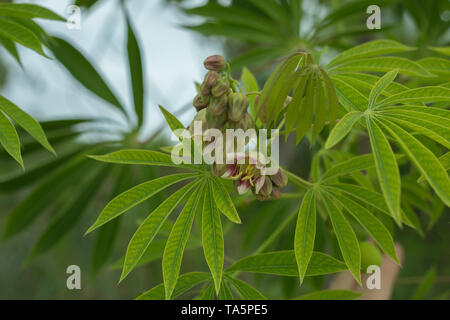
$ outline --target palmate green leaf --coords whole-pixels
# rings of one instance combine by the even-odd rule
[[[192,193],[183,209],[177,219],[168,238],[165,248],[162,261],[163,275],[165,290],[165,295],[166,299],[170,299],[173,291],[175,288],[181,265],[183,253],[187,243],[198,206],[199,201],[203,200],[203,195],[206,183],[204,181],[201,185],[197,185],[197,189]]]
[[[37,5],[31,4],[14,4],[0,3],[0,16],[11,16],[27,18],[41,18],[51,20],[66,21],[62,17],[50,10],[46,8]]]
[[[0,143],[9,155],[10,154],[23,168],[24,166],[21,154],[20,145],[20,141],[18,135],[14,126],[4,114],[0,110]]]
[[[323,194],[322,197],[324,204],[332,223],[342,255],[346,264],[357,282],[361,285],[361,277],[360,273],[361,265],[361,255],[358,241],[354,232],[351,226],[335,203],[329,199],[327,194]]]
[[[99,171],[98,167],[95,173],[88,171],[90,178],[90,180],[86,182],[82,182],[75,196],[59,216],[52,220],[46,229],[39,238],[28,259],[33,259],[37,256],[46,252],[55,246],[70,230],[74,228],[82,216],[88,206],[107,177],[108,170],[108,166],[101,165]]]
[[[395,69],[393,70],[388,72],[376,82],[371,91],[369,96],[368,107],[369,109],[373,107],[376,103],[377,99],[382,92],[393,82],[397,75],[399,71],[399,69]]]
[[[374,120],[367,118],[367,126],[373,155],[375,162],[375,166],[380,186],[388,207],[397,224],[401,225],[400,206],[400,195],[401,183],[399,171],[396,159],[388,140],[378,125]]]
[[[194,174],[174,174],[148,181],[138,185],[120,194],[110,201],[103,210],[95,222],[86,232],[86,234],[92,231],[108,222],[137,205],[148,199],[159,192],[174,184],[188,179],[198,177]]]
[[[87,89],[99,97],[113,105],[125,115],[127,115],[125,109],[101,76],[93,66],[85,57],[82,53],[65,40],[56,37],[52,37],[49,42],[49,47],[58,61],[60,61],[71,74],[77,80]]]
[[[207,281],[211,278],[210,274],[202,272],[191,272],[183,274],[179,277],[176,285],[174,290],[172,294],[172,298],[175,298],[189,290],[195,286],[199,284],[203,283]],[[165,300],[165,293],[164,284],[160,284],[138,296],[135,300]]]
[[[385,227],[383,223],[378,220],[373,214],[364,207],[360,205],[348,197],[339,195],[333,192],[333,197],[357,220],[375,241],[383,250],[386,254],[392,258],[395,262],[399,263],[396,253],[393,240],[389,230]]]
[[[404,104],[416,102],[421,102],[425,103],[441,101],[450,101],[450,89],[442,87],[436,86],[429,86],[427,87],[423,87],[411,89],[391,96],[377,103],[377,107],[381,107],[390,105],[394,105],[400,103]]]
[[[353,300],[361,296],[363,294],[347,290],[343,290],[337,289],[339,290],[325,290],[317,291],[297,297],[295,300]]]
[[[18,125],[21,127],[27,132],[35,139],[45,148],[54,154],[55,152],[51,145],[50,145],[40,124],[29,115],[23,111],[13,103],[4,97],[0,95],[0,110],[4,112],[8,116]]]
[[[294,250],[296,258],[300,280],[300,283],[302,283],[308,267],[309,262],[313,253],[316,230],[316,217],[315,198],[312,188],[304,196],[299,212],[296,225],[294,243]]]
[[[159,106],[159,107],[167,123],[172,131],[177,137],[181,135],[178,133],[176,133],[178,129],[179,130],[183,130],[184,132],[185,127],[176,117],[160,105]]]
[[[3,235],[3,239],[10,238],[24,230],[27,227],[39,216],[44,213],[45,209],[59,197],[66,190],[72,187],[75,182],[79,179],[79,175],[85,171],[89,164],[84,154],[80,154],[69,161],[62,167],[58,169],[46,180],[31,192],[10,214],[6,222]]]
[[[47,57],[43,50],[41,42],[37,36],[29,29],[11,20],[0,17],[0,35],[1,35],[7,38],[24,46],[33,50],[42,56]]]
[[[353,60],[360,58],[366,58],[380,55],[385,54],[397,53],[409,51],[414,50],[415,48],[406,46],[398,42],[391,40],[374,40],[376,41],[367,42],[363,44],[356,46],[341,53],[334,58],[328,63],[327,68],[330,68],[346,61]]]
[[[369,72],[388,72],[394,69],[398,69],[399,73],[408,75],[417,76],[428,77],[433,75],[428,72],[422,66],[415,62],[405,58],[397,57],[375,57],[373,58],[367,58],[351,60],[339,65],[339,66],[332,68],[333,72],[356,72],[360,71]]]
[[[326,181],[337,176],[347,175],[354,172],[371,168],[374,166],[374,160],[372,154],[367,154],[359,156],[355,156],[347,160],[345,160],[335,165],[325,172],[322,177],[322,181]]]
[[[450,129],[448,129],[448,126],[442,126],[431,121],[423,120],[419,118],[414,117],[410,117],[407,115],[402,115],[400,119],[395,115],[391,116],[387,115],[377,117],[380,119],[386,119],[394,122],[403,127],[409,128],[418,133],[428,137],[433,140],[439,143],[447,148],[450,148]],[[440,118],[444,121],[446,119]]]
[[[211,185],[212,191],[217,208],[231,221],[238,224],[242,223],[240,218],[228,192],[224,186],[220,178],[214,176],[211,181]]]
[[[415,138],[403,129],[392,122],[384,120],[381,124],[395,139],[399,144],[406,154],[412,161],[423,175],[437,194],[448,207],[450,204],[450,181],[447,172],[441,163],[432,152],[428,149]]]
[[[392,215],[387,206],[384,198],[382,194],[360,186],[352,184],[340,183],[336,183],[325,186],[329,189],[340,192],[343,192],[361,201],[366,205],[369,205],[371,208],[376,209],[389,216],[392,217]],[[402,211],[401,213],[402,217],[402,221],[409,226],[415,228],[415,227]]]
[[[121,281],[128,275],[137,264],[148,247],[168,217],[172,212],[180,203],[183,198],[196,186],[196,180],[179,189],[164,201],[152,212],[148,216],[139,227],[133,236],[129,243],[126,254],[123,268],[120,280]]]
[[[283,276],[291,276],[298,277],[299,275],[295,254],[293,250],[288,250],[284,251],[278,251],[254,255],[243,258],[231,265],[226,271],[228,273],[237,271],[257,273],[278,275]],[[322,275],[339,272],[347,269],[346,265],[342,262],[330,256],[320,252],[313,252],[305,276],[313,276]]]
[[[368,102],[368,98],[365,96],[355,88],[346,82],[341,79],[338,75],[331,75],[331,78],[336,89],[337,94],[340,102],[348,112],[353,111],[363,111],[367,108]]]
[[[227,277],[227,278],[233,287],[236,290],[243,300],[267,300],[267,298],[261,293],[253,287],[241,280],[229,277]]]
[[[220,214],[214,202],[214,198],[210,180],[209,180],[206,190],[204,198],[202,216],[202,240],[204,255],[214,281],[215,288],[217,295],[219,292],[223,272],[224,254],[224,244],[223,233]]]
[[[143,67],[139,45],[137,40],[132,26],[128,14],[126,14],[127,26],[127,51],[129,67],[129,71],[131,79],[131,83],[133,94],[134,108],[137,115],[138,121],[138,127],[142,126],[143,121],[144,105],[144,78]]]
[[[179,168],[184,168],[193,170],[198,171],[203,171],[199,166],[188,164],[181,163],[177,164],[172,161],[171,155],[155,151],[150,150],[136,149],[128,149],[110,153],[105,155],[92,155],[89,157],[99,161],[114,163],[127,164],[147,165],[160,166],[165,166]]]
[[[351,111],[344,116],[335,126],[330,133],[326,142],[325,147],[327,149],[331,148],[338,143],[350,132],[352,128],[360,119],[363,115],[365,114],[359,111]]]

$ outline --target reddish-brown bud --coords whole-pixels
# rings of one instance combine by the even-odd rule
[[[228,99],[226,95],[223,95],[219,97],[214,97],[212,98],[208,108],[212,114],[216,115],[220,115],[223,114],[227,107]]]
[[[204,62],[204,65],[206,69],[216,71],[221,71],[225,68],[226,64],[225,58],[223,56],[219,55],[214,55],[207,57]]]
[[[228,111],[228,118],[233,121],[237,122],[241,120],[246,112],[249,104],[249,101],[246,95],[241,93],[231,93],[228,98],[228,102],[229,106]]]
[[[193,103],[193,104],[197,111],[199,111],[207,107],[208,105],[209,99],[206,98],[200,94],[199,94],[194,98]]]

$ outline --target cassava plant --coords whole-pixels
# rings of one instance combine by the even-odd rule
[[[394,55],[415,49],[391,40],[379,40],[362,44],[339,54],[325,65],[319,65],[308,52],[294,53],[277,66],[260,91],[253,75],[246,68],[242,76],[242,85],[230,75],[230,65],[220,56],[207,57],[204,64],[208,71],[203,82],[197,86],[198,93],[192,102],[198,113],[193,120],[201,121],[201,129],[280,129],[278,134],[286,139],[295,131],[297,144],[305,138],[315,150],[310,176],[307,180],[284,168],[265,176],[256,164],[210,164],[175,163],[170,154],[177,146],[165,147],[161,151],[130,149],[91,157],[99,161],[110,163],[174,167],[187,172],[164,176],[138,185],[118,195],[108,203],[88,232],[103,227],[133,207],[176,183],[178,188],[143,220],[129,243],[122,265],[121,281],[144,259],[158,233],[179,206],[183,208],[172,225],[162,253],[163,283],[140,295],[138,299],[173,299],[202,283],[201,290],[196,292],[197,297],[204,299],[223,298],[264,299],[265,295],[237,277],[241,272],[269,274],[297,277],[300,285],[308,277],[349,270],[361,285],[361,272],[379,249],[395,262],[399,263],[394,246],[393,229],[407,226],[423,232],[416,213],[417,204],[406,195],[413,184],[415,192],[433,195],[438,212],[429,212],[431,225],[450,202],[450,189],[448,151],[450,138],[448,105],[450,98],[448,84],[410,88],[401,83],[400,77],[434,77],[426,68],[408,59]],[[246,224],[249,217],[241,217],[234,204],[243,198],[276,201],[283,197],[280,189],[289,183],[300,191],[292,197],[298,198],[298,207],[254,253],[235,261],[225,268],[223,216],[234,224]],[[200,239],[209,272],[191,272],[180,274],[183,252],[190,243],[191,228],[196,239]],[[328,226],[340,250],[337,256],[333,257],[324,252],[315,251],[316,228],[321,224]],[[291,250],[265,252],[267,248],[297,217]],[[164,108],[160,107],[169,126],[179,138],[181,132],[192,131],[193,123],[186,127]],[[359,138],[369,142],[371,152],[362,154],[354,151],[352,147]],[[324,298],[338,293],[324,290],[321,294]],[[345,291],[342,296],[354,298],[358,295]],[[247,148],[244,157],[248,161],[252,154]],[[215,141],[201,141],[205,146]],[[265,141],[270,145],[272,136]]]

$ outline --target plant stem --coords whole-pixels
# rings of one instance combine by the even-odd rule
[[[288,171],[286,169],[280,168],[287,176],[290,182],[301,188],[305,188],[308,189],[313,186],[313,184],[307,181]]]

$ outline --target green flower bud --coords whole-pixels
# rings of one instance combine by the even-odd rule
[[[216,115],[220,115],[223,114],[227,107],[228,99],[226,95],[223,95],[219,97],[214,97],[212,98],[208,108],[212,114]]]
[[[219,79],[213,87],[212,86],[211,92],[214,97],[218,97],[223,95],[227,93],[228,92],[230,88],[228,80],[224,79]]]
[[[242,128],[244,131],[254,127],[254,122],[252,118],[249,113],[246,113],[243,118],[242,118],[239,123],[241,129]]]
[[[278,172],[270,177],[270,178],[275,185],[281,188],[285,187],[287,185],[288,181],[288,177],[280,170],[278,170]]]
[[[206,69],[216,71],[221,71],[225,68],[226,64],[225,58],[223,56],[219,55],[214,55],[207,57],[204,62],[204,65]]]
[[[226,121],[226,113],[224,112],[220,115],[216,115],[211,112],[210,108],[207,108],[206,111],[206,118],[207,128],[214,128],[219,129],[223,127]]]
[[[188,127],[190,134],[193,135],[194,133],[194,121],[202,121],[202,131],[206,130],[206,117],[207,111],[206,109],[202,109],[197,113],[191,123]]]
[[[197,111],[199,111],[207,107],[209,102],[209,98],[206,97],[201,95],[202,94],[199,94],[194,98],[193,103],[193,104]]]
[[[237,122],[241,120],[247,110],[249,103],[249,101],[246,95],[241,93],[230,93],[228,99],[229,108],[228,111],[228,118],[233,121]]]
[[[209,96],[211,93],[211,87],[207,86],[208,85],[204,82],[203,82],[200,87],[200,93],[204,96]]]
[[[216,83],[220,76],[216,71],[209,71],[206,75],[204,79],[204,83],[209,87],[212,88]]]

